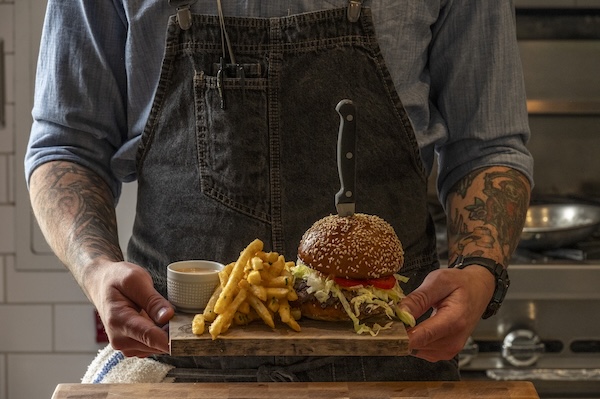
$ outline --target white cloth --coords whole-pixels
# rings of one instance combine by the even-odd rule
[[[87,371],[82,379],[82,383],[150,383],[173,382],[172,378],[167,378],[167,374],[175,366],[161,363],[155,360],[148,358],[125,357],[122,352],[114,350],[109,344],[104,349],[100,350],[97,356],[88,367]]]

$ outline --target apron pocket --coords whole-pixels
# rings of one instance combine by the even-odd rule
[[[218,79],[200,72],[194,75],[194,87],[196,122],[196,135],[201,188],[204,194],[235,210],[264,221],[270,221],[269,180],[269,140],[267,119],[267,81],[263,78],[231,77],[225,76]]]

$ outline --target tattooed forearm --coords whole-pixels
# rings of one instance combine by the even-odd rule
[[[459,182],[449,194],[447,207],[448,211],[448,237],[451,255],[484,256],[491,257],[506,265],[518,243],[529,203],[530,187],[529,183],[524,176],[515,170],[503,167],[493,167],[474,171]]]
[[[119,246],[114,203],[109,187],[100,177],[86,168],[76,164],[67,162],[51,162],[38,167],[31,178],[31,197],[33,209],[46,238],[59,258],[70,268],[85,264],[98,257],[103,257],[115,261],[123,260],[122,252]]]

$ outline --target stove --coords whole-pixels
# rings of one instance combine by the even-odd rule
[[[600,398],[600,261],[596,249],[600,247],[600,230],[588,240],[570,247],[537,252],[517,249],[509,270],[511,286],[503,304],[496,316],[481,321],[459,356],[462,376],[467,379],[524,380],[533,381],[542,398],[572,397],[583,398]]]

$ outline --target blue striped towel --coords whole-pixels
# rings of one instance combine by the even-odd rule
[[[82,383],[88,383],[92,384],[103,383],[149,383],[172,382],[172,379],[166,377],[168,373],[174,366],[164,364],[149,358],[125,357],[122,352],[115,350],[108,344],[106,347],[101,350],[89,366],[87,371],[82,379]]]

